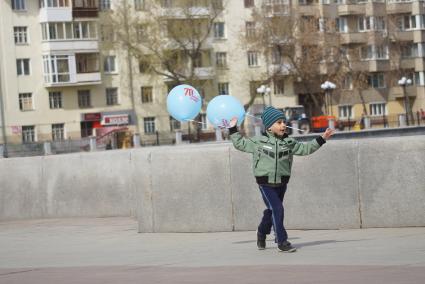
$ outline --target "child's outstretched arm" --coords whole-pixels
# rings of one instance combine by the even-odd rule
[[[237,118],[235,117],[230,120],[229,126],[229,134],[232,142],[235,148],[239,150],[245,152],[252,153],[256,150],[256,145],[254,141],[241,135],[237,128]]]
[[[327,128],[325,132],[322,134],[322,138],[326,140],[328,140],[335,132],[335,130],[328,128]]]
[[[326,141],[328,139],[333,135],[335,131],[329,128],[327,128],[325,132],[322,135],[322,136],[307,143],[304,143],[298,142],[294,139],[289,140],[292,142],[292,151],[294,155],[308,155],[313,153],[321,147]]]

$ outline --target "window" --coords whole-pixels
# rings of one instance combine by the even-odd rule
[[[362,16],[358,17],[358,31],[367,31],[371,30],[371,28],[372,18],[370,17],[369,17]]]
[[[223,39],[225,36],[225,26],[224,22],[218,22],[214,23],[214,37],[217,39]]]
[[[254,38],[255,36],[255,22],[246,22],[246,37],[250,38]]]
[[[100,10],[110,10],[111,8],[111,0],[100,0],[99,2],[100,6]]]
[[[258,66],[258,52],[252,51],[248,51],[247,55],[248,57],[248,66],[253,67]]]
[[[46,83],[70,82],[70,79],[68,57],[67,55],[43,55],[43,65],[44,79]]]
[[[60,92],[49,92],[49,101],[50,109],[58,109],[62,108],[62,93]]]
[[[26,111],[33,110],[33,102],[32,93],[20,93],[19,96],[19,107],[21,111]]]
[[[425,85],[424,74],[424,72],[422,71],[420,72],[415,72],[414,77],[414,81],[415,85],[421,85],[421,86]]]
[[[172,7],[172,0],[161,0],[161,7],[168,8]]]
[[[380,45],[379,46],[375,46],[375,58],[378,59],[388,59],[388,46]]]
[[[262,81],[250,81],[249,83],[250,93],[251,97],[253,97],[257,95],[258,93],[257,94],[257,89],[262,85]]]
[[[136,10],[144,10],[145,8],[145,0],[134,0],[134,6]]]
[[[368,83],[370,87],[375,88],[385,88],[385,84],[384,75],[383,73],[375,73],[368,76]]]
[[[284,94],[284,79],[280,78],[281,79],[275,79],[273,83],[274,83],[274,94],[276,95],[280,95]]]
[[[374,17],[374,29],[377,30],[384,30],[386,29],[386,25],[385,18],[383,17]]]
[[[369,46],[365,46],[361,47],[361,59],[365,60],[376,59],[388,59],[388,46],[384,45],[375,46],[373,45],[367,45]]]
[[[18,26],[20,27],[14,27],[14,36],[15,44],[24,44],[28,43],[27,27],[22,27]]]
[[[148,58],[144,59],[139,60],[139,72],[142,73],[148,73],[150,70],[150,62]]]
[[[409,58],[413,57],[413,43],[406,43],[401,46],[401,56],[404,58]]]
[[[40,0],[40,6],[41,8],[48,7],[69,7],[69,0]]]
[[[22,142],[25,143],[35,142],[36,141],[35,132],[35,126],[22,126]]]
[[[223,83],[218,83],[218,95],[229,95],[229,83],[227,82]]]
[[[24,0],[12,0],[12,9],[15,10],[26,10],[26,1]]]
[[[169,117],[170,121],[170,131],[179,130],[181,129],[181,122],[175,119],[171,116]]]
[[[155,117],[147,117],[145,118],[144,119],[144,132],[147,134],[151,134],[155,133]]]
[[[81,22],[75,22],[43,23],[41,24],[42,30],[42,39],[50,41],[59,40],[89,39],[97,39],[97,29],[96,22],[92,21],[83,21]]]
[[[335,22],[336,26],[336,31],[339,32],[344,33],[348,32],[347,19],[348,18],[342,17],[340,18],[336,18]]]
[[[153,101],[153,87],[141,87],[141,97],[142,103],[152,103]]]
[[[208,124],[207,115],[205,114],[200,114],[201,130],[207,130],[208,128]]]
[[[118,105],[118,88],[106,88],[106,102],[108,106],[114,105]]]
[[[387,114],[386,111],[386,104],[384,103],[371,103],[369,107],[370,107],[370,114],[373,116],[382,116]]]
[[[104,72],[107,73],[112,73],[116,72],[115,56],[106,56],[104,59]]]
[[[216,66],[218,67],[222,67],[222,68],[227,66],[227,54],[224,52],[216,52]]]
[[[91,101],[90,90],[78,90],[78,104],[80,108],[87,108],[91,107]]]
[[[104,42],[111,42],[115,40],[114,31],[112,26],[110,25],[101,25],[100,32],[101,30],[101,41]]]
[[[96,53],[77,53],[76,56],[77,73],[92,73],[99,72],[99,55]]]
[[[223,4],[223,0],[212,0],[212,6],[214,10],[222,10],[224,9]]]
[[[244,6],[245,8],[249,8],[254,7],[254,0],[244,0]]]
[[[17,70],[17,75],[30,75],[30,59],[18,59],[16,60]]]
[[[352,106],[350,105],[341,105],[343,106],[339,106],[339,117],[340,119],[344,119],[353,118],[352,110]]]
[[[412,16],[408,14],[404,14],[406,15],[399,16],[396,20],[397,27],[400,31],[407,30],[411,29],[416,27],[416,21],[415,16]]]
[[[62,123],[60,124],[52,124],[52,140],[55,141],[60,141],[64,140],[64,124]]]
[[[271,63],[275,65],[281,65],[283,62],[282,54],[282,50],[280,46],[274,46],[276,47],[272,48],[271,59]]]
[[[352,83],[352,77],[350,74],[345,76],[342,82],[342,89],[349,90],[351,90],[353,86]]]

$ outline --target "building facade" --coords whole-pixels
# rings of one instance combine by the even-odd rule
[[[104,14],[113,10],[124,1],[104,0],[5,0],[0,2],[0,86],[5,120],[2,125],[10,143],[25,143],[54,140],[79,139],[94,135],[102,139],[109,139],[111,133],[140,133],[142,141],[147,144],[162,140],[166,143],[171,143],[177,129],[187,134],[195,129],[205,137],[214,132],[206,117],[206,105],[215,95],[226,94],[233,95],[245,105],[260,85],[265,84],[270,87],[270,92],[260,95],[254,101],[250,113],[259,114],[264,104],[271,104],[279,108],[296,105],[302,102],[291,73],[283,74],[279,80],[268,80],[270,60],[255,50],[248,50],[241,39],[255,29],[252,17],[252,10],[267,5],[280,5],[286,11],[296,11],[301,16],[314,16],[319,19],[318,32],[322,32],[320,22],[335,21],[335,30],[329,31],[338,34],[342,43],[347,49],[360,50],[358,60],[352,60],[353,69],[367,71],[368,86],[362,89],[362,100],[348,73],[346,80],[332,94],[332,113],[340,119],[359,120],[365,108],[377,125],[383,115],[396,115],[404,112],[404,100],[405,94],[410,98],[409,102],[413,113],[425,107],[424,69],[425,15],[423,1],[311,1],[263,0],[194,1],[194,5],[209,7],[212,3],[222,2],[223,10],[216,18],[196,71],[200,79],[207,81],[205,89],[200,90],[205,100],[198,123],[175,122],[167,112],[166,99],[171,83],[164,76],[147,73],[142,63],[124,49],[110,43],[114,40],[113,32],[108,32],[102,19]],[[132,8],[131,13],[144,15],[147,0],[126,0]],[[388,79],[390,75],[411,78],[413,83],[404,89]],[[163,11],[179,9],[182,2],[178,0],[159,1]],[[398,47],[400,51],[396,62],[390,55],[389,49]],[[247,118],[248,126],[258,123],[255,119]],[[176,17],[174,13],[164,13],[165,17],[171,18]]]

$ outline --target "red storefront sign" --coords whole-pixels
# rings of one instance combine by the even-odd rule
[[[121,115],[105,115],[103,116],[102,125],[125,125],[129,124],[129,116],[128,114],[125,114]]]
[[[88,113],[84,114],[84,121],[100,121],[101,119],[101,113]]]

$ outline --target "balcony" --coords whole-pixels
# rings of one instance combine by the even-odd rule
[[[404,95],[402,87],[394,87],[389,90],[389,99],[392,100],[399,99],[403,99],[404,97]],[[413,98],[417,97],[418,93],[421,93],[423,89],[423,87],[421,86],[411,85],[406,87],[406,95],[409,97]]]
[[[215,75],[215,71],[213,67],[198,67],[194,69],[195,73],[195,76],[202,80],[209,79],[213,78]]]
[[[76,53],[78,54],[62,55],[44,55],[43,58],[44,63],[43,67],[45,86],[48,87],[63,86],[61,87],[69,86],[92,85],[96,85],[101,83],[101,76],[99,64],[99,53]]]
[[[413,41],[416,43],[424,42],[425,40],[425,30],[414,30],[413,33]]]
[[[358,4],[338,5],[338,14],[339,16],[352,15],[362,15],[366,13],[366,5],[363,4],[365,3],[360,3]]]
[[[70,7],[43,7],[45,8],[40,8],[39,13],[39,22],[43,23],[44,22],[71,22],[72,20],[72,8]]]
[[[64,41],[59,40],[57,41],[52,41],[42,42],[42,51],[44,52],[57,51],[70,51],[74,50],[83,51],[81,50],[88,51],[92,51],[94,52],[99,50],[98,40],[62,40]]]
[[[347,33],[340,33],[341,38],[341,42],[342,44],[357,43],[366,43],[368,40],[368,33],[364,32],[351,32]]]
[[[181,19],[192,18],[203,18],[207,17],[211,15],[211,11],[209,7],[190,7],[188,8],[177,7],[173,8],[162,8],[161,11],[161,16],[165,18]]]
[[[401,3],[396,3],[392,2],[394,3],[387,3],[387,9],[386,7],[387,14],[410,14],[412,11],[412,3],[407,3],[399,2]]]
[[[292,68],[291,65],[287,64],[271,64],[269,67],[269,73],[276,75],[289,75]]]
[[[413,32],[412,30],[408,30],[406,31],[398,31],[394,32],[393,36],[392,36],[391,40],[398,41],[413,41],[414,37]]]
[[[72,15],[75,18],[89,18],[98,17],[99,8],[97,0],[88,0],[84,1],[80,0],[73,0]]]
[[[415,67],[414,65],[415,71],[424,71],[425,69],[425,62],[423,57],[417,57],[419,58],[415,58]]]

